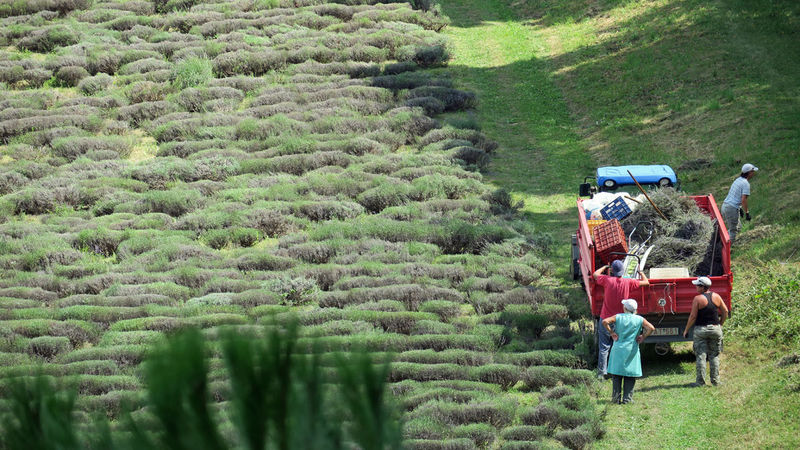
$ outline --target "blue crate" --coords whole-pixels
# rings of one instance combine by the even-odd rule
[[[625,202],[621,197],[617,197],[617,198],[605,206],[600,210],[602,217],[606,220],[610,220],[614,219],[621,220],[628,216],[632,212]]]

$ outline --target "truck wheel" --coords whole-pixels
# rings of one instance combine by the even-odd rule
[[[606,189],[610,190],[614,190],[615,189],[617,185],[616,181],[611,179],[608,179],[604,181],[603,186]]]
[[[599,325],[599,317],[593,317],[594,339],[592,350],[590,354],[590,361],[592,366],[597,367],[598,358],[599,350]]]
[[[672,186],[672,182],[667,178],[663,178],[658,181],[659,188],[660,187],[668,187]]]
[[[661,343],[656,343],[654,349],[655,353],[659,356],[664,356],[668,354],[670,352],[671,348],[670,343],[664,342],[659,342]]]
[[[573,234],[571,238],[572,243],[571,250],[571,263],[570,272],[573,280],[577,280],[581,278],[580,264],[579,266],[578,259],[580,255],[577,245],[577,235]]]

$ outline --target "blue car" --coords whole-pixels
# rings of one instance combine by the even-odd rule
[[[641,185],[656,185],[661,187],[674,186],[678,183],[677,177],[674,171],[670,166],[664,165],[628,165],[626,166],[615,166],[601,167],[597,169],[596,178],[598,186],[603,190],[613,190],[619,186],[630,185],[635,185],[634,181],[628,173],[629,170]]]

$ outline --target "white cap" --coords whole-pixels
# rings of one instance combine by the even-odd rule
[[[624,309],[628,311],[633,312],[637,311],[638,307],[638,303],[633,299],[625,299],[621,302],[623,305]]]
[[[695,280],[692,281],[692,284],[699,286],[711,287],[712,283],[711,281],[708,277],[702,276],[704,277],[699,277]]]
[[[755,166],[753,164],[747,163],[742,166],[741,174],[742,173],[748,173],[752,171],[758,171],[759,169]]]

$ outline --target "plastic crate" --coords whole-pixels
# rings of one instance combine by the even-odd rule
[[[631,214],[631,210],[622,198],[623,197],[617,197],[617,198],[605,206],[600,210],[602,217],[607,220],[613,220],[611,219],[621,220]]]
[[[598,226],[608,221],[606,220],[587,220],[587,223],[589,231],[590,236],[594,237],[594,229]]]
[[[606,222],[595,227],[593,235],[596,255],[603,263],[607,264],[616,259],[620,259],[624,258],[623,256],[610,254],[615,252],[622,253],[627,253],[628,248],[624,232],[618,220],[614,219]]]

